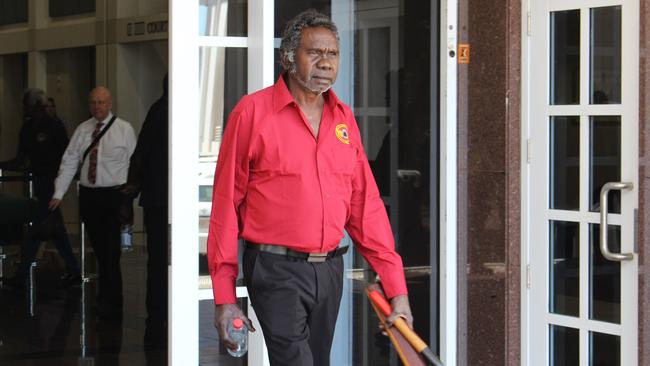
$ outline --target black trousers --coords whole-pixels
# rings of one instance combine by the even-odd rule
[[[115,188],[88,188],[82,186],[80,190],[80,213],[83,220],[96,257],[98,268],[98,283],[99,287],[98,300],[98,306],[116,312],[120,312],[122,308],[122,278],[120,264],[121,251],[120,244],[120,225],[119,216],[124,196]]]
[[[54,181],[55,177],[49,176],[40,176],[34,178],[33,186],[35,196],[38,200],[37,209],[34,220],[34,225],[30,229],[26,240],[21,252],[21,263],[17,270],[17,276],[21,277],[26,275],[29,269],[29,266],[34,260],[42,241],[34,230],[50,215],[55,216],[51,219],[54,222],[52,230],[52,242],[58,251],[64,262],[68,274],[75,275],[79,275],[79,265],[73,253],[60,208],[52,211],[48,208],[48,204],[51,199],[54,192]]]
[[[146,304],[148,316],[147,321],[147,326],[154,326],[158,325],[163,326],[167,323],[167,315],[168,311],[167,300],[168,283],[167,268],[167,261],[168,257],[167,250],[168,242],[167,219],[168,208],[163,206],[159,207],[144,207],[144,221],[147,237],[147,251],[148,255],[147,268],[147,283]]]
[[[296,259],[278,255],[246,249],[243,259],[243,271],[251,303],[259,320],[269,352],[270,365],[329,366],[330,353],[343,287],[343,257],[339,256],[320,263],[311,263],[301,259]]]

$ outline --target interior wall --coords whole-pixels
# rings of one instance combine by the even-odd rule
[[[110,47],[109,57],[114,63],[113,74],[109,76],[109,86],[112,92],[114,101],[113,112],[132,124],[137,137],[139,133],[150,106],[162,95],[162,80],[168,69],[168,41],[158,41],[118,44]],[[143,226],[143,211],[136,203],[134,213],[134,243],[137,245],[144,242],[143,238],[140,234],[144,231]]]
[[[94,85],[94,52],[92,47],[82,47],[47,51],[46,78],[47,82],[46,93],[55,100],[58,115],[63,121],[70,137],[78,125],[90,117],[87,105],[87,95]],[[79,223],[78,198],[76,187],[73,183],[64,197],[62,208],[64,219],[71,239],[77,239],[80,227]]]
[[[141,16],[159,14],[168,12],[168,0],[118,0],[116,5],[117,15],[118,17],[129,16]]]
[[[22,123],[21,99],[26,85],[26,54],[14,54],[8,55],[0,56],[0,160],[6,160],[14,157],[16,152],[19,131]]]
[[[17,150],[19,132],[22,124],[22,96],[27,84],[26,75],[26,71],[27,63],[26,54],[15,54],[0,56],[0,160],[2,161],[14,158]],[[1,186],[0,192],[9,192],[17,194],[22,194],[22,185],[18,183],[6,183]]]
[[[116,53],[116,88],[113,92],[116,105],[115,110],[120,116],[131,123],[137,134],[140,130],[149,108],[162,94],[162,80],[168,69],[168,46],[167,41],[155,41],[151,42],[134,43],[118,45]]]
[[[87,95],[94,85],[94,76],[93,69],[94,59],[92,47],[84,47],[51,51],[47,52],[47,94],[55,99],[58,115],[64,121],[70,135],[79,124],[89,118],[89,113],[87,105]]]

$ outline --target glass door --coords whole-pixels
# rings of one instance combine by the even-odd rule
[[[397,249],[403,257],[417,332],[435,350],[442,344],[452,365],[455,355],[455,272],[453,252],[455,248],[454,222],[441,220],[437,212],[446,208],[454,218],[455,174],[448,175],[448,203],[438,204],[438,184],[442,166],[438,164],[439,132],[447,122],[455,126],[455,78],[454,68],[444,86],[438,82],[440,61],[448,58],[446,67],[453,67],[455,45],[455,12],[449,12],[448,24],[440,26],[438,2],[397,0],[380,1],[356,0],[287,0],[271,2],[264,0],[196,0],[192,2],[171,0],[170,4],[171,184],[172,206],[170,212],[172,238],[170,358],[173,364],[232,365],[267,365],[263,340],[250,340],[248,358],[236,360],[228,356],[220,345],[212,325],[213,313],[212,292],[205,259],[205,247],[213,178],[221,136],[230,110],[242,96],[275,83],[279,74],[278,48],[285,23],[302,10],[314,8],[331,16],[338,26],[341,40],[341,65],[334,89],[340,99],[352,107],[360,128],[368,157],[393,227]],[[345,286],[332,353],[332,364],[351,365],[398,365],[398,357],[378,329],[378,322],[362,290],[376,278],[361,256],[352,251],[346,255]],[[449,275],[439,276],[439,243],[444,241],[449,255]],[[451,295],[447,301],[449,315],[439,317],[439,288],[441,283]],[[454,151],[455,129],[448,127],[448,169],[455,169]],[[242,307],[253,317],[252,309],[247,307],[245,287],[236,289]],[[438,49],[441,29],[448,49],[441,55]],[[439,222],[447,226],[448,239],[440,239]],[[449,109],[445,117],[439,117],[439,102]],[[452,97],[439,97],[438,88],[445,88]],[[450,9],[456,9],[455,2],[447,0]]]
[[[438,18],[432,19],[431,2],[395,1],[381,2],[357,0],[353,2],[354,16],[353,78],[354,82],[353,109],[361,131],[366,152],[392,225],[397,250],[403,259],[415,322],[415,330],[428,342],[437,345],[437,293],[431,293],[431,283],[438,283],[438,252],[436,204],[437,194],[437,174],[437,107],[431,104],[432,94],[437,92],[436,74],[432,72],[431,44],[431,28],[437,28]],[[375,276],[361,256],[356,253],[351,258],[352,267],[349,272],[353,303],[353,346],[355,350],[352,365],[398,365],[397,356],[389,345],[389,340],[380,335],[377,325],[378,320],[366,300],[363,289],[375,280]],[[434,217],[431,216],[432,201]]]
[[[528,235],[526,253],[528,265],[525,298],[525,328],[524,363],[530,365],[637,365],[638,258],[635,252],[635,217],[638,204],[638,105],[637,77],[638,63],[638,2],[601,1],[596,8],[592,2],[532,1],[529,46],[529,108],[527,168]]]

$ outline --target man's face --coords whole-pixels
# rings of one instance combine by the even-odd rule
[[[89,110],[91,114],[96,120],[101,121],[106,119],[112,107],[112,102],[110,94],[106,89],[101,89],[99,88],[92,91],[89,96]]]
[[[289,74],[302,88],[315,94],[320,94],[326,91],[332,86],[336,79],[338,71],[339,57],[339,51],[337,39],[333,33],[326,28],[320,27],[303,28],[300,46],[296,49],[294,59],[294,64]]]
[[[48,101],[47,105],[46,106],[46,112],[48,116],[52,118],[56,116],[56,108],[52,102],[53,101]]]

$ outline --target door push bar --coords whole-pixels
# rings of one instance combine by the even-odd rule
[[[608,209],[608,193],[612,190],[624,190],[633,188],[633,184],[629,182],[609,182],[604,184],[600,192],[600,222],[600,251],[604,258],[611,261],[625,261],[633,259],[633,253],[614,253],[610,252],[608,244],[608,223],[607,219]]]

